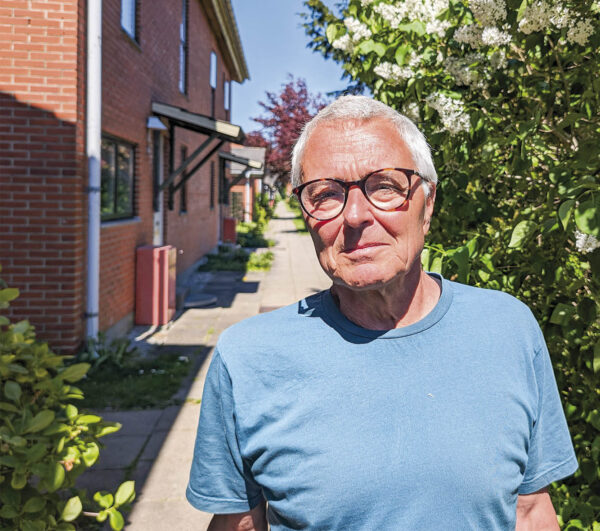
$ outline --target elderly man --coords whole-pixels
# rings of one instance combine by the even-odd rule
[[[240,322],[221,334],[206,381],[194,459],[187,495],[193,506],[215,514],[210,529],[270,529],[369,530],[456,530],[559,529],[546,485],[573,473],[577,466],[543,336],[528,308],[505,293],[464,286],[422,270],[420,257],[433,213],[437,178],[427,143],[412,122],[388,107],[365,97],[344,96],[325,108],[306,126],[293,153],[292,176],[321,265],[333,282],[331,288],[290,306]]]

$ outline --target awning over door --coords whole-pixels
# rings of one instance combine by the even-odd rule
[[[152,114],[168,120],[170,135],[169,175],[166,180],[154,189],[154,200],[156,205],[161,190],[169,189],[169,208],[173,209],[173,196],[226,142],[242,143],[245,137],[243,130],[240,126],[167,104],[155,102],[152,105]],[[184,160],[178,168],[174,168],[174,155],[175,127],[181,127],[204,135],[208,137],[191,155]],[[176,185],[174,180],[181,176]]]

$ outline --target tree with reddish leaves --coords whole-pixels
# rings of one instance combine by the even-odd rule
[[[310,95],[305,79],[295,79],[290,75],[287,83],[283,84],[280,93],[266,92],[267,102],[258,102],[265,111],[265,115],[252,119],[262,125],[261,130],[248,133],[245,145],[252,146],[266,147],[266,169],[273,175],[277,175],[280,181],[289,179],[291,153],[294,145],[304,126],[326,103],[319,95]]]

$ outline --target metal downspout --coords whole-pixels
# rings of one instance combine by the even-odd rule
[[[102,57],[102,0],[87,0],[87,69],[86,92],[86,149],[88,164],[88,185],[87,189],[88,199],[87,257],[86,316],[86,334],[88,338],[97,338],[98,330],[99,298],[100,229],[101,149],[101,121],[102,99],[101,89]]]

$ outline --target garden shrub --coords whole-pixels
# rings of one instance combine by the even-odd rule
[[[36,340],[34,329],[26,320],[12,324],[4,315],[0,317],[0,530],[42,531],[47,529],[65,531],[76,530],[74,522],[83,516],[83,509],[86,504],[86,514],[101,522],[109,519],[112,529],[122,529],[124,522],[120,509],[130,503],[135,495],[133,481],[124,482],[114,494],[99,492],[94,495],[96,511],[92,512],[91,501],[87,499],[84,492],[75,488],[75,480],[84,471],[93,465],[99,457],[100,437],[118,430],[121,425],[104,421],[100,416],[80,411],[74,403],[83,396],[81,391],[73,384],[82,379],[90,367],[86,362],[65,366],[65,357],[54,354],[45,343]],[[0,308],[7,308],[10,301],[19,295],[18,289],[0,288]]]

